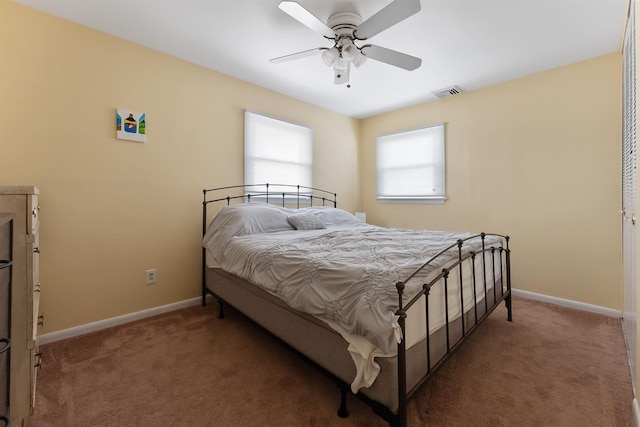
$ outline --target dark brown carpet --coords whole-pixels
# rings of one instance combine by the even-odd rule
[[[349,396],[350,418],[338,419],[339,390],[334,384],[234,311],[228,309],[226,320],[217,319],[217,303],[204,307],[193,307],[43,346],[42,367],[38,375],[35,413],[29,420],[29,427],[62,426],[223,426],[383,426],[388,425],[356,398]],[[633,426],[632,391],[628,364],[619,320],[524,299],[514,299],[514,323],[507,322],[504,308],[500,307],[468,340],[410,403],[409,417],[412,426]]]

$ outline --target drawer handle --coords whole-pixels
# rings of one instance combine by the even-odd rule
[[[9,260],[0,260],[0,270],[6,268],[10,267],[12,264],[13,263]]]
[[[38,316],[37,325],[40,326],[44,326],[44,314]]]
[[[3,416],[0,415],[0,421],[4,422],[5,424],[5,426],[3,427],[9,427],[10,425],[10,423],[7,417]]]
[[[37,247],[33,249],[33,252],[36,253],[40,253],[40,251],[39,247]]]
[[[0,350],[0,354],[4,353],[6,351],[10,348],[11,344],[11,343],[10,339],[6,338],[0,338],[0,343],[5,344]]]
[[[34,364],[34,368],[40,368],[42,365],[42,351],[37,351],[39,352],[34,353],[35,362]]]

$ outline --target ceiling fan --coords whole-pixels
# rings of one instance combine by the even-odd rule
[[[295,1],[281,1],[278,7],[286,13],[312,30],[333,41],[333,47],[320,47],[271,59],[270,63],[280,63],[322,53],[322,58],[325,64],[333,68],[335,76],[334,84],[348,84],[351,65],[359,68],[368,58],[411,71],[420,67],[422,59],[393,50],[370,44],[365,44],[359,47],[356,43],[370,38],[420,11],[420,0],[395,0],[369,18],[365,21],[355,12],[338,12],[330,16],[326,24],[319,19]]]

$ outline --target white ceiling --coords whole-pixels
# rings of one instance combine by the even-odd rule
[[[323,63],[319,55],[279,64],[268,63],[268,59],[318,47],[332,47],[330,42],[292,18],[277,7],[280,0],[13,0],[18,2],[275,91],[356,118],[363,118],[403,107],[436,100],[432,92],[455,84],[465,92],[620,50],[628,0],[421,0],[422,11],[371,38],[371,43],[422,58],[422,66],[413,72],[371,60],[351,72],[350,87],[333,84],[333,71]],[[336,11],[358,12],[365,20],[392,1],[388,0],[297,0],[300,4],[324,22]]]

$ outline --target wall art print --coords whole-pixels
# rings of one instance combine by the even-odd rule
[[[116,131],[118,139],[128,140],[140,142],[145,142],[146,130],[146,114],[122,109],[117,109],[116,120]]]

